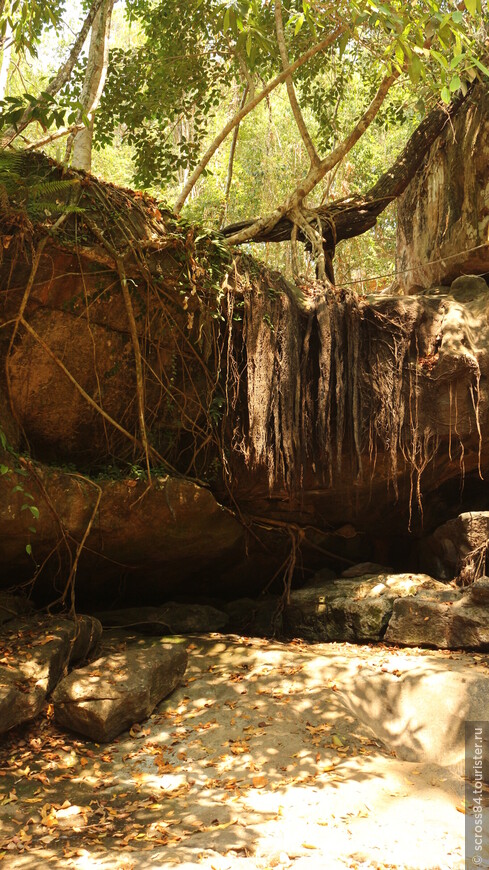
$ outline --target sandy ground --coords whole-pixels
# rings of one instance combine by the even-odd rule
[[[190,650],[186,682],[144,722],[109,745],[101,746],[61,733],[48,718],[8,734],[0,748],[0,856],[4,866],[16,870],[48,866],[56,868],[134,870],[169,867],[250,870],[273,867],[312,870],[343,868],[403,868],[457,870],[464,867],[464,779],[447,767],[399,760],[346,711],[339,696],[342,675],[368,661],[395,668],[398,651],[375,647],[357,647],[346,644],[308,645],[213,635],[182,640]],[[489,830],[482,859],[481,867],[489,867]],[[110,641],[115,648],[121,641],[115,633]]]

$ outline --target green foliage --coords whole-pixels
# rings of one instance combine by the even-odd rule
[[[76,204],[69,201],[79,185],[79,179],[54,179],[50,177],[50,168],[48,164],[33,160],[25,157],[22,152],[0,152],[0,203],[3,210],[13,209],[25,212],[30,219],[37,221],[45,216],[49,217],[54,215],[80,211]]]
[[[3,40],[9,30],[17,53],[29,52],[32,56],[36,54],[38,42],[44,28],[51,26],[56,28],[60,26],[64,9],[64,0],[3,0],[0,11],[0,40]]]
[[[137,39],[128,38],[120,7],[119,34],[111,51],[108,79],[95,127],[94,171],[123,186],[134,182],[172,201],[214,137],[237,110],[246,84],[252,78],[257,91],[282,68],[275,32],[274,3],[247,0],[126,0],[127,19],[135,23]],[[479,0],[463,4],[438,0],[384,0],[340,0],[331,6],[306,0],[282,0],[287,51],[291,63],[339,24],[347,26],[342,37],[295,72],[294,81],[301,108],[318,152],[323,157],[342,140],[365,109],[386,72],[393,69],[402,73],[372,126],[333,175],[309,197],[309,206],[318,205],[324,196],[336,199],[367,189],[394,159],[420,118],[440,99],[447,103],[476,77],[487,75],[484,44],[488,13]],[[268,212],[285,199],[310,165],[282,86],[240,125],[231,192],[225,201],[230,136],[205,171],[186,206],[186,217],[218,228],[225,214],[226,223]],[[0,103],[0,125],[16,124],[27,105],[45,129],[71,123],[77,116],[86,60],[81,58],[63,92],[51,99],[40,87],[27,94],[25,85]],[[344,244],[337,255],[337,276],[343,281],[358,280],[355,260],[366,273],[387,272],[394,245],[395,218],[392,211],[381,217],[370,237]],[[63,5],[50,1],[32,31],[31,46],[34,53],[42,30]],[[270,264],[289,271],[290,253],[277,246],[261,250]],[[44,198],[32,192],[26,200],[38,217],[56,205],[56,196]],[[63,160],[63,145],[52,145],[49,153]],[[27,3],[19,4],[27,16]],[[32,4],[34,19],[39,6]]]
[[[36,121],[45,129],[52,127],[61,127],[75,123],[78,119],[79,113],[83,108],[76,98],[70,99],[71,93],[68,89],[60,96],[56,98],[43,90],[38,97],[28,93],[6,97],[0,101],[0,128],[7,128],[11,126],[16,130],[26,110],[29,109],[32,121]],[[88,119],[84,116],[84,123],[88,124]]]
[[[125,126],[127,141],[135,147],[136,181],[144,186],[162,186],[179,179],[196,165],[220,105],[232,86],[243,86],[243,68],[258,82],[267,80],[280,69],[272,3],[263,4],[257,0],[209,0],[169,0],[147,3],[140,0],[131,4],[131,13],[140,20],[145,37],[144,45],[126,50],[121,48],[111,54],[110,70],[97,129],[98,145],[107,145],[115,129]],[[417,99],[430,100],[435,93],[447,100],[477,74],[488,74],[481,60],[483,49],[480,40],[481,7],[470,8],[470,16],[449,4],[427,0],[407,4],[398,0],[378,3],[373,0],[342,0],[333,8],[298,0],[283,3],[290,61],[294,60],[339,23],[346,23],[349,29],[326,54],[319,54],[295,74],[302,105],[310,108],[319,126],[318,147],[328,149],[335,143],[335,121],[338,104],[351,99],[352,77],[358,72],[371,95],[389,66],[407,74]],[[398,106],[396,121],[402,121],[402,106]]]

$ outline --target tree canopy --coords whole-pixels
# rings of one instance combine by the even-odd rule
[[[95,0],[81,6],[78,30],[71,46],[60,52],[59,67],[33,94],[23,89],[14,75],[0,107],[3,147],[45,147],[65,136],[80,137],[85,126],[96,149],[103,154],[117,142],[129,149],[133,182],[167,199],[176,212],[195,211],[196,195],[210,196],[214,222],[232,242],[292,240],[304,240],[315,256],[320,277],[333,276],[331,262],[337,242],[364,232],[405,187],[432,142],[468,96],[473,80],[487,75],[487,8],[480,0],[453,1],[345,0],[336,3],[300,0],[127,0],[118,11],[136,30],[137,38],[113,44],[108,54],[111,1]],[[36,54],[44,34],[55,31],[71,6],[61,1],[40,4],[6,0],[0,5],[0,28],[5,53],[9,41],[14,47],[18,67]],[[246,160],[269,193],[266,201],[242,196],[237,209],[233,189],[236,155],[243,161],[240,137],[249,144]],[[387,130],[398,130],[387,158],[392,168],[358,150],[358,144]],[[265,160],[263,141],[271,132],[263,130],[263,112],[271,112],[279,99],[284,143],[275,141],[272,160]],[[295,150],[294,168],[287,166],[285,191],[280,178],[280,167],[291,147]],[[219,196],[212,195],[212,174],[220,172]],[[264,166],[276,167],[274,184],[264,177]],[[362,172],[351,172],[350,153],[362,166]],[[92,36],[88,50],[83,49],[90,31]]]

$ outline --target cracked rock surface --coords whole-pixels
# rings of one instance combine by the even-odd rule
[[[151,714],[158,703],[170,694],[179,683],[185,672],[188,658],[184,647],[180,644],[164,644],[158,641],[146,642],[141,640],[133,648],[122,650],[100,658],[83,668],[74,671],[59,683],[52,696],[56,724],[100,742],[108,742],[132,725],[145,719]]]

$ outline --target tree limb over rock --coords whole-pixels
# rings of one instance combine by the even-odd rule
[[[314,221],[320,220],[324,247],[332,252],[339,241],[360,235],[375,226],[378,217],[388,205],[402,194],[418,169],[430,148],[464,103],[471,91],[470,86],[465,95],[460,94],[445,108],[439,104],[426,116],[411,136],[395,163],[383,174],[372,188],[364,194],[342,199],[314,209],[304,209],[304,215],[310,224]],[[261,227],[259,220],[253,219],[232,224],[222,230],[223,235],[238,245],[245,241],[260,242],[279,242],[291,239],[295,223],[285,214],[274,225]],[[301,241],[307,241],[303,230],[299,228],[296,237]],[[256,233],[252,235],[244,232],[256,224]]]

